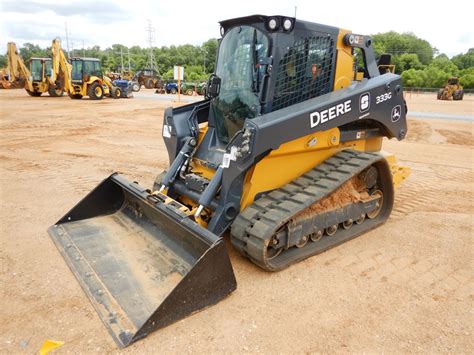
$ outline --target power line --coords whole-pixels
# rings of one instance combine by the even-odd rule
[[[147,35],[147,40],[149,48],[147,66],[152,69],[157,69],[157,65],[154,56],[153,49],[155,42],[155,28],[152,26],[150,18],[148,22],[146,29]]]

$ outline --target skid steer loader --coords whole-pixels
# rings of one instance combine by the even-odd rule
[[[383,137],[403,139],[407,133],[406,110],[400,76],[390,73],[379,74],[371,38],[336,28],[298,20],[292,17],[255,15],[221,22],[221,35],[215,73],[209,78],[206,100],[165,111],[162,134],[168,151],[170,166],[156,178],[153,188],[148,189],[116,173],[108,177],[49,229],[49,233],[119,346],[126,346],[154,331],[219,301],[236,289],[236,282],[223,239],[224,232],[229,231],[231,243],[243,255],[265,270],[276,271],[347,241],[384,223],[390,215],[394,199],[394,188],[409,175],[409,169],[398,166],[393,155],[381,151]],[[355,48],[362,52],[364,67],[361,73],[356,73],[353,56]]]

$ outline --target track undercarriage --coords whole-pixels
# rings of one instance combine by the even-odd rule
[[[393,203],[393,187],[390,169],[381,155],[346,150],[337,154],[292,182],[261,197],[239,215],[232,226],[231,233],[232,244],[243,254],[265,270],[274,271],[282,269],[297,261],[322,252],[357,236],[382,224],[389,217]]]

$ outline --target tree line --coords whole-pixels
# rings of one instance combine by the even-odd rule
[[[394,31],[372,35],[376,56],[385,53],[392,55],[392,64],[395,64],[396,72],[401,75],[405,87],[441,88],[450,76],[459,77],[462,85],[467,89],[474,89],[474,48],[469,49],[466,53],[457,55],[451,58],[441,53],[427,41],[418,37],[412,33],[398,33]],[[178,46],[158,47],[152,49],[157,68],[164,80],[173,80],[173,65],[184,65],[185,80],[192,81],[205,81],[214,70],[216,54],[218,44],[217,39],[210,39],[199,46],[187,44]],[[76,49],[68,54],[75,56],[100,58],[105,71],[120,71],[121,68],[128,69],[136,70],[148,67],[149,49],[137,46],[127,47],[120,44],[115,44],[108,48],[102,49],[98,46],[82,49]],[[26,63],[31,57],[50,57],[51,48],[43,48],[30,43],[25,43],[20,49],[20,55]],[[0,67],[6,66],[6,55],[0,55]]]
[[[373,35],[374,48],[377,56],[383,53],[392,54],[392,63],[395,64],[396,72],[402,76],[404,87],[433,88],[440,88],[446,83],[448,78],[453,76],[459,78],[461,83],[465,89],[474,89],[474,48],[469,49],[466,53],[456,55],[450,58],[445,54],[441,53],[427,41],[422,39],[411,33],[406,33],[388,32],[379,34]]]

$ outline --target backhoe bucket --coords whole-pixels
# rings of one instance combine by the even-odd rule
[[[124,347],[158,329],[185,317],[203,308],[217,303],[236,288],[236,281],[223,239],[213,234],[190,219],[179,208],[179,204],[151,195],[136,183],[132,183],[114,173],[100,184],[59,221],[49,228],[48,232],[91,301],[97,312],[118,345]]]

